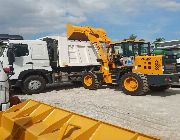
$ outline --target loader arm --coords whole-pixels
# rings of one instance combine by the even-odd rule
[[[112,42],[112,41],[108,36],[107,38],[106,33],[103,29],[99,28],[92,28],[88,26],[74,26],[70,24],[67,24],[67,33],[68,39],[75,40],[86,41],[90,41],[95,47],[97,51],[98,57],[101,61],[101,65],[100,72],[104,73],[103,74],[103,79],[105,83],[112,83],[112,80],[110,70],[112,66],[113,69],[114,65],[109,59],[109,56],[106,50],[106,48],[104,48],[105,50],[104,52],[103,47],[101,44],[101,43],[105,43],[108,47]]]

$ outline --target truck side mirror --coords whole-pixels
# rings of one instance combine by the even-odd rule
[[[9,48],[7,52],[8,59],[9,63],[9,65],[13,65],[13,64],[15,60],[15,58],[14,53],[12,48]]]

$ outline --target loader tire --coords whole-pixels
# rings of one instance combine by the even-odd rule
[[[36,94],[41,92],[45,89],[46,85],[45,79],[41,76],[37,75],[33,75],[31,76],[30,76],[24,79],[23,82],[22,92],[26,94]]]
[[[161,92],[166,90],[170,88],[170,85],[165,85],[161,86],[150,86],[150,90],[156,92]]]
[[[120,85],[120,90],[122,90],[125,94],[135,96],[146,94],[149,90],[148,82],[147,81],[147,77],[145,75],[133,73],[128,73],[124,74],[121,78],[120,83],[119,87]]]
[[[94,90],[98,88],[100,84],[98,80],[97,75],[91,72],[87,72],[83,74],[82,79],[82,83],[84,88],[87,89]]]

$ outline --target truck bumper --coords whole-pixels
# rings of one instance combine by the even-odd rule
[[[155,86],[169,85],[175,83],[179,83],[179,74],[167,74],[157,75],[153,75],[149,74],[148,76],[147,74],[148,85],[157,85]]]
[[[9,108],[10,106],[10,102],[6,102],[8,103],[2,103],[0,106],[0,111],[3,111]]]

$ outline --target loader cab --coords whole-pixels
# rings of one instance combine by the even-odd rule
[[[139,41],[129,40],[126,40],[112,44],[111,45],[112,51],[114,55],[114,60],[117,65],[133,66],[134,64],[134,58],[137,56],[141,56],[148,55],[152,54],[150,52],[150,44],[149,42]]]
[[[111,46],[113,49],[115,53],[115,54],[119,54],[123,56],[124,57],[136,56],[136,55],[140,56],[141,55],[150,55],[150,44],[149,42],[137,41],[133,41],[130,40],[126,41],[120,41],[122,42],[112,44]]]

